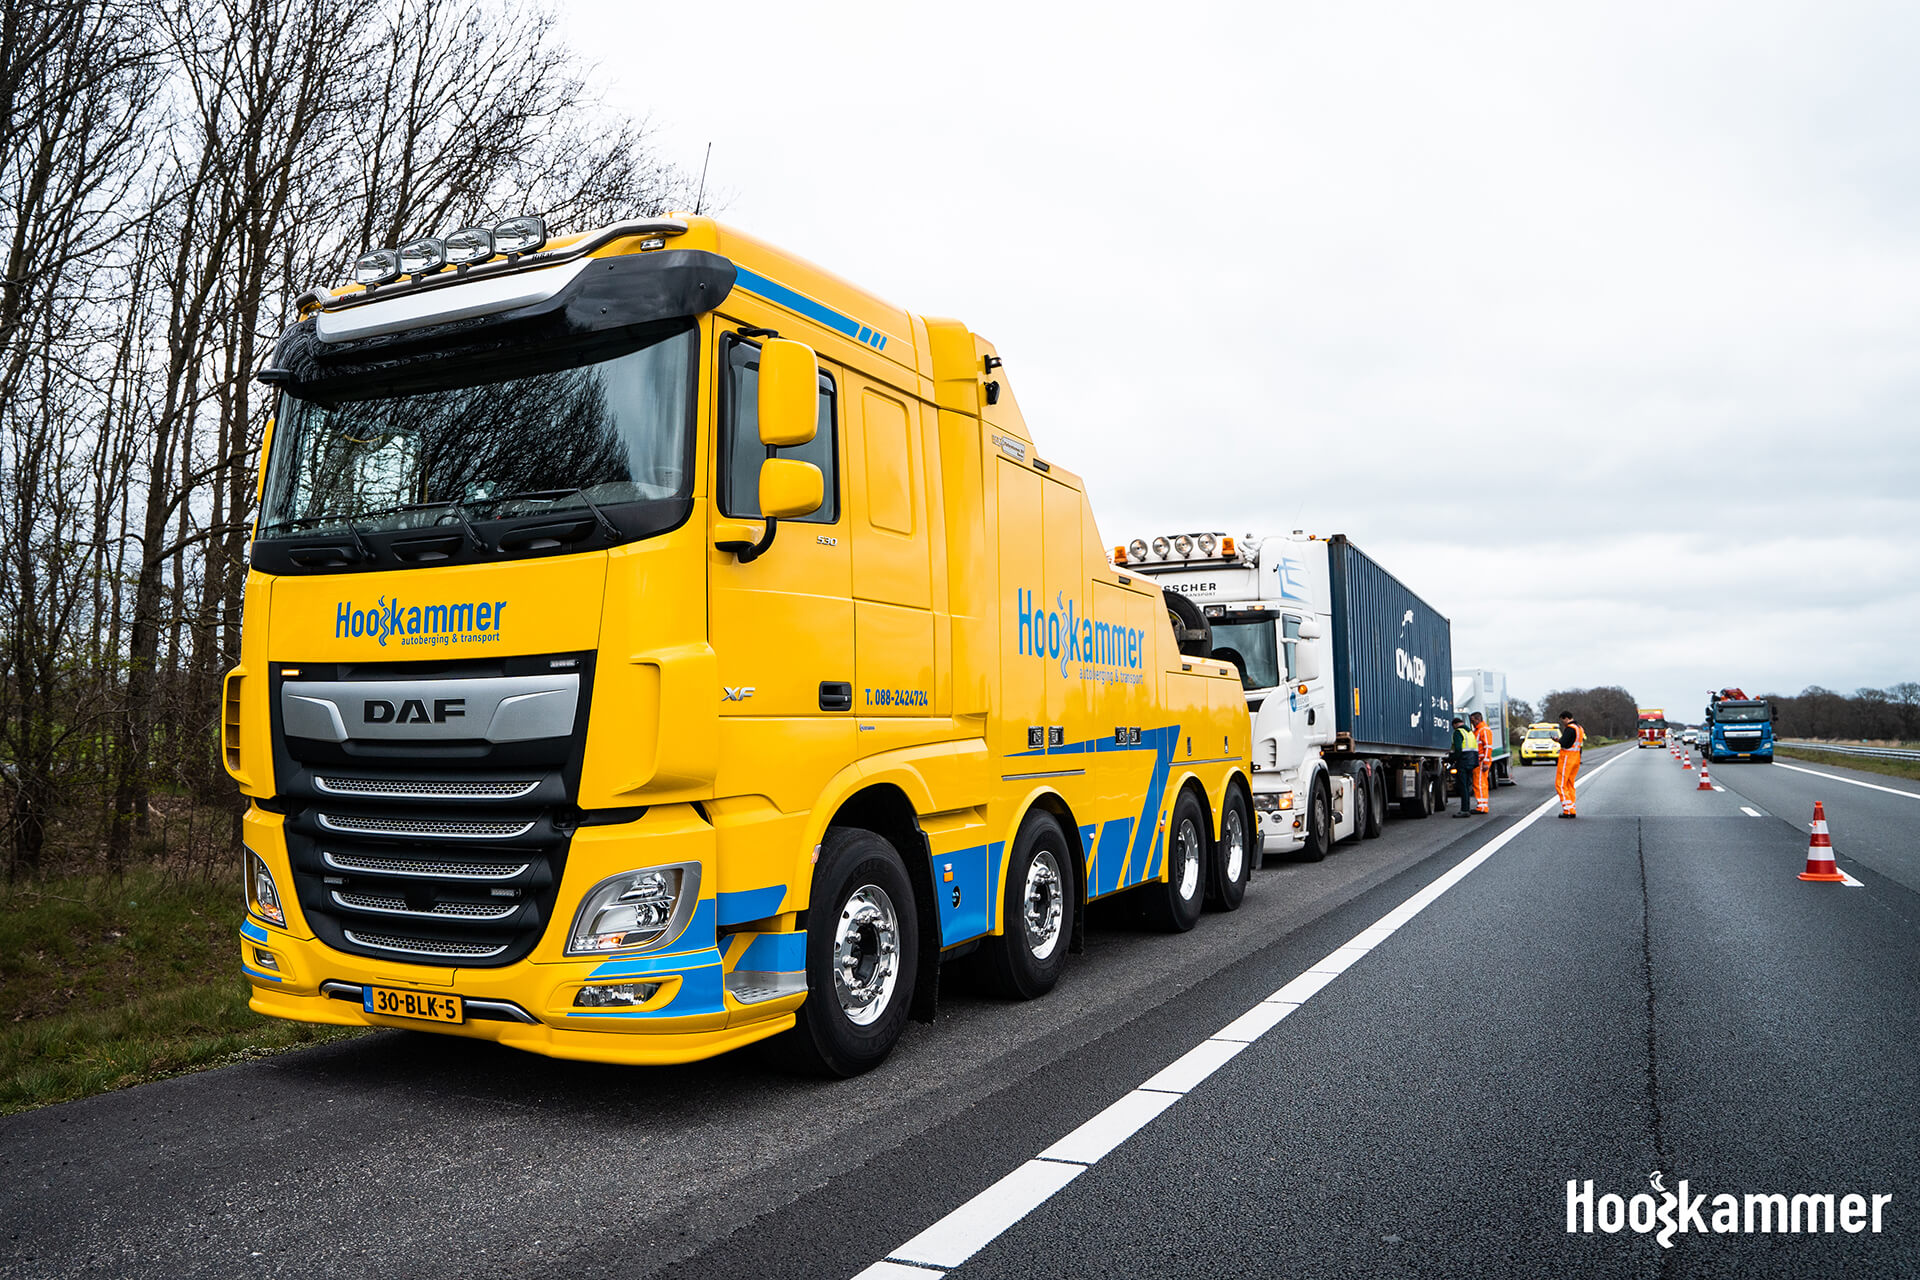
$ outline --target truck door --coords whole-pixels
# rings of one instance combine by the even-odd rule
[[[840,376],[822,361],[817,435],[810,444],[781,450],[778,455],[814,463],[824,474],[823,506],[812,515],[779,522],[771,548],[750,563],[718,549],[711,553],[710,636],[717,658],[721,689],[716,691],[722,717],[841,717],[851,722],[854,673],[854,605],[841,420]],[[759,520],[758,471],[767,454],[758,437],[757,344],[728,334],[719,341],[719,428],[716,433],[714,524]]]
[[[944,701],[936,687],[926,469],[917,403],[884,386],[851,375],[847,387],[848,527],[850,531],[855,671],[853,707],[859,718],[930,717]]]

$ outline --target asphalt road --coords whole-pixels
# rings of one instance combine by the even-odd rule
[[[1105,920],[1052,996],[1024,1006],[960,995],[874,1074],[838,1085],[782,1078],[753,1055],[649,1071],[563,1064],[464,1041],[395,1031],[0,1120],[0,1275],[852,1276],[868,1268],[924,1278],[957,1265],[964,1276],[1920,1274],[1911,1209],[1920,1132],[1920,973],[1911,838],[1920,800],[1760,766],[1728,767],[1721,792],[1700,793],[1663,752],[1593,752],[1579,823],[1520,820],[1551,792],[1548,770],[1519,770],[1490,819],[1403,821],[1321,863],[1267,868],[1241,909],[1173,939]],[[1881,1232],[1751,1236],[1566,1233],[1567,1179],[1593,1179],[1596,1196],[1646,1191],[1653,1170],[1705,1192],[1892,1193]],[[1864,887],[1801,883],[1809,788],[1823,793],[1841,863]],[[1309,974],[1358,937],[1371,947],[1333,978]],[[1284,987],[1299,1004],[1276,1022],[1264,999]],[[1055,1146],[1116,1103],[1126,1115]],[[1157,1074],[1196,1055],[1215,1070]]]

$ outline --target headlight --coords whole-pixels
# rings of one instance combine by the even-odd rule
[[[699,866],[693,862],[628,871],[599,882],[584,897],[574,919],[565,953],[573,956],[642,948],[667,943],[685,929],[698,897]]]
[[[1291,810],[1294,806],[1294,798],[1291,791],[1274,793],[1256,793],[1253,798],[1256,810],[1264,812],[1275,812]]]
[[[438,270],[446,264],[446,246],[444,241],[431,237],[424,237],[400,246],[398,252],[402,273],[409,275],[428,274]]]
[[[286,917],[272,874],[262,859],[249,849],[247,855],[246,890],[248,911],[259,919],[284,928],[286,924]]]
[[[1137,561],[1145,561],[1148,550],[1147,543],[1141,539],[1135,539],[1128,546],[1128,551],[1131,558]]]
[[[539,217],[523,216],[506,221],[491,229],[495,251],[504,254],[523,254],[537,251],[545,245],[548,235],[547,227]]]
[[[445,257],[449,264],[458,266],[487,261],[494,255],[492,232],[485,228],[470,227],[455,232],[445,239]]]
[[[351,275],[355,282],[362,285],[382,285],[398,279],[401,273],[401,261],[397,251],[390,249],[379,249],[364,255],[355,262]]]

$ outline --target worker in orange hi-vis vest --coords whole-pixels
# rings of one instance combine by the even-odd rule
[[[1564,819],[1576,818],[1576,784],[1581,765],[1581,755],[1585,738],[1585,729],[1576,723],[1571,712],[1562,712],[1559,717],[1561,727],[1560,748],[1556,773],[1556,789],[1564,811],[1559,816]]]
[[[1490,814],[1489,797],[1493,755],[1493,733],[1480,712],[1474,712],[1471,717],[1472,729],[1479,748],[1479,764],[1474,776],[1474,812],[1481,814]]]

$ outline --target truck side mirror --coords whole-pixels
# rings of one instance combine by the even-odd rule
[[[1301,628],[1300,644],[1296,645],[1295,656],[1295,666],[1297,681],[1308,682],[1319,679],[1322,674],[1320,667],[1320,654],[1317,648],[1306,642],[1318,638],[1318,625],[1303,621]],[[1309,636],[1308,632],[1309,626],[1313,626],[1314,634]]]
[[[1317,618],[1312,616],[1302,617],[1297,634],[1301,640],[1319,640],[1324,633]]]
[[[763,461],[758,478],[759,509],[767,518],[790,519],[810,514],[819,509],[824,499],[824,479],[821,470],[812,463],[797,460],[776,458]]]
[[[769,448],[793,447],[811,442],[816,434],[819,398],[819,369],[814,351],[803,343],[784,339],[769,339],[760,350],[758,378],[758,432],[761,443]],[[763,504],[763,512],[775,514]]]
[[[1779,718],[1779,708],[1776,706],[1770,706],[1770,721],[1777,722]]]

